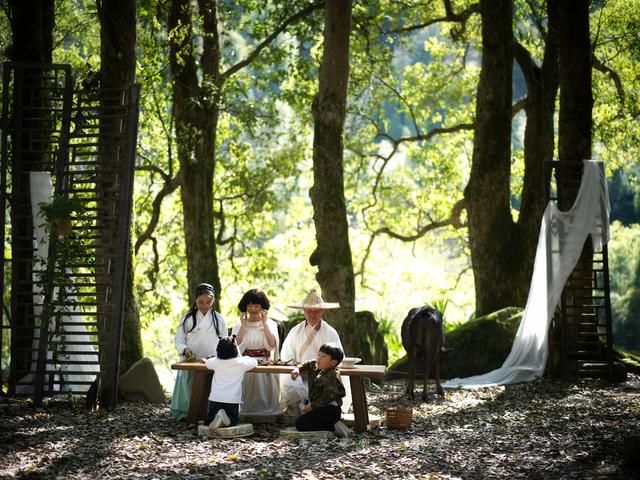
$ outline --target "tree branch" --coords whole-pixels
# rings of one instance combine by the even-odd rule
[[[158,166],[150,164],[146,164],[144,165],[136,166],[135,169],[137,171],[146,171],[158,174],[162,177],[165,183],[170,181],[171,177],[160,168]],[[147,160],[149,159],[139,152],[139,156]]]
[[[533,60],[528,50],[518,41],[514,37],[513,42],[513,54],[526,80],[529,85],[536,82],[536,77],[539,77],[539,69]]]
[[[383,135],[389,139],[395,144],[399,145],[402,143],[418,141],[424,141],[428,140],[434,136],[437,135],[467,130],[475,130],[475,123],[464,123],[448,127],[437,127],[432,129],[425,134],[418,135],[406,137],[401,137],[395,140],[391,137],[386,134]]]
[[[360,211],[366,223],[366,212],[377,204],[377,191],[382,178],[382,175],[386,167],[397,151],[401,143],[413,141],[424,141],[429,139],[436,135],[466,130],[473,130],[476,126],[472,123],[470,124],[460,124],[449,127],[440,127],[434,128],[425,134],[408,137],[402,137],[397,139],[384,132],[378,132],[378,136],[385,138],[391,142],[392,146],[392,150],[386,157],[376,153],[372,155],[382,160],[382,164],[376,175],[371,195],[374,199]]]
[[[599,71],[609,76],[609,78],[613,81],[616,88],[618,98],[621,103],[624,103],[625,99],[625,93],[623,85],[620,77],[618,73],[614,70],[606,65],[593,54],[592,57],[592,63],[594,68]]]
[[[527,5],[528,5],[535,20],[536,27],[542,38],[546,41],[547,32],[544,27],[543,22],[542,16],[540,14],[540,9],[530,0],[526,0]]]
[[[151,219],[146,229],[136,241],[134,249],[136,255],[144,242],[152,238],[153,233],[159,221],[161,206],[164,199],[167,196],[177,189],[181,184],[181,172],[177,172],[179,173],[173,178],[169,180],[165,180],[165,184],[155,197],[152,204],[152,212]]]
[[[376,237],[383,234],[404,242],[414,242],[430,231],[449,226],[457,229],[465,226],[461,219],[462,210],[466,208],[464,199],[461,199],[453,206],[449,217],[440,221],[434,221],[419,228],[414,234],[408,235],[397,233],[387,227],[381,227],[372,232],[357,274],[361,275],[361,285],[364,285],[364,274],[367,260],[368,260],[373,243]]]
[[[525,109],[527,101],[528,101],[528,97],[524,97],[520,99],[516,101],[517,102],[512,105],[512,119],[518,113],[522,110]]]
[[[406,107],[408,110],[412,120],[416,133],[420,135],[420,130],[412,107],[406,99],[397,89],[386,82],[385,80],[378,76],[376,76],[376,79],[395,94]]]
[[[289,17],[275,30],[265,39],[260,43],[256,47],[248,56],[231,67],[221,74],[221,84],[223,82],[238,71],[250,64],[255,60],[262,50],[271,44],[272,41],[290,25],[307,16],[317,9],[318,9],[324,6],[324,0],[319,0],[312,3],[302,10]]]
[[[470,16],[475,13],[479,13],[479,4],[477,3],[472,4],[465,10],[458,14],[454,12],[450,0],[443,0],[445,11],[445,16],[432,19],[419,24],[381,32],[381,34],[385,35],[389,34],[406,33],[425,28],[436,23],[447,22],[456,22],[461,24],[461,29],[457,32],[452,32],[455,38],[459,37],[465,30],[467,21]]]

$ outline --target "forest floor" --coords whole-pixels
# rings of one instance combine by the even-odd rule
[[[351,434],[350,438],[315,441],[281,439],[278,425],[255,425],[255,435],[243,439],[229,440],[201,439],[195,427],[173,421],[168,407],[126,403],[109,412],[88,412],[61,399],[51,399],[41,408],[35,409],[29,401],[0,397],[0,478],[155,479],[280,478],[284,479],[401,478],[589,479],[640,478],[640,470],[624,462],[625,439],[631,434],[640,433],[640,377],[632,376],[625,384],[611,385],[593,380],[581,380],[576,383],[542,380],[526,384],[471,390],[448,390],[445,399],[414,403],[414,419],[409,429],[402,431],[389,429],[384,425],[365,434]],[[400,381],[391,381],[380,387],[372,386],[368,393],[371,411],[383,417],[385,408],[396,404],[404,386]]]

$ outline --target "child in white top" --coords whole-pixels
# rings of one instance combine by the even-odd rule
[[[245,372],[254,368],[258,365],[257,359],[239,355],[235,336],[220,338],[217,347],[217,356],[206,359],[205,366],[214,371],[209,399],[208,411],[204,421],[211,428],[218,428],[222,426],[237,425],[239,405],[242,401],[242,384]]]

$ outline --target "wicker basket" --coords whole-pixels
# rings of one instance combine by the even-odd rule
[[[412,419],[412,409],[407,409],[391,408],[386,410],[386,423],[388,428],[393,429],[405,429],[409,427],[411,423]]]

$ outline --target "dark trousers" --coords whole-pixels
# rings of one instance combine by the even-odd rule
[[[230,421],[230,426],[234,426],[238,424],[239,404],[224,403],[220,402],[208,401],[208,411],[206,416],[204,420],[204,425],[209,425],[213,420],[218,411],[222,409],[225,411]]]
[[[329,405],[315,409],[303,414],[297,418],[295,425],[298,431],[322,431],[320,430],[330,431],[334,431],[334,424],[340,420],[341,416],[341,411],[340,407],[333,405]]]

